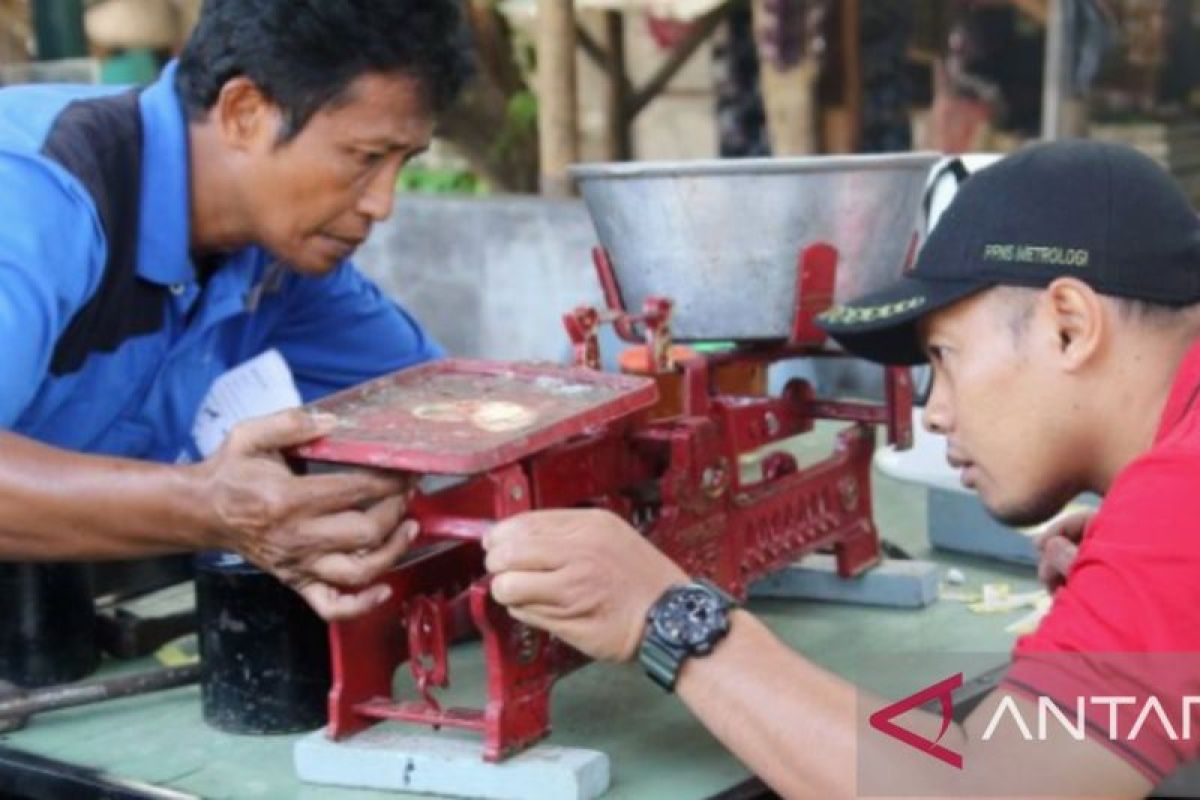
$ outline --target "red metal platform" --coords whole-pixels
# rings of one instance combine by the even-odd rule
[[[342,426],[332,435],[297,451],[305,459],[421,473],[470,476],[502,466],[653,405],[659,396],[654,380],[549,364],[498,363],[466,360],[447,360],[396,373],[332,396],[315,405],[319,409],[338,416]]]

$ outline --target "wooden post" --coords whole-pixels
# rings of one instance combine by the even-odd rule
[[[840,71],[842,90],[841,103],[825,110],[823,118],[824,150],[829,153],[856,153],[861,145],[863,121],[863,84],[861,58],[861,43],[860,0],[841,0],[838,12],[841,63],[835,67]]]
[[[708,39],[717,31],[735,0],[729,0],[694,21],[690,27],[690,31],[649,79],[634,93],[629,105],[629,116],[632,121],[661,93]]]
[[[815,59],[807,54],[800,63],[787,69],[780,69],[768,59],[760,57],[760,78],[772,152],[776,156],[791,156],[811,154],[818,152],[819,137],[817,131],[816,86],[819,70]],[[763,26],[766,0],[753,0],[754,27],[757,32]]]
[[[607,157],[613,161],[624,161],[632,158],[632,153],[629,82],[626,66],[624,15],[622,11],[612,10],[604,12],[608,79],[606,113],[607,135],[606,139]]]
[[[542,195],[553,197],[568,197],[573,193],[567,167],[579,159],[576,68],[576,35],[573,0],[538,0],[537,44],[540,153],[540,182]]]
[[[0,64],[18,63],[28,61],[29,55],[26,43],[29,38],[32,22],[28,9],[16,0],[0,0]]]

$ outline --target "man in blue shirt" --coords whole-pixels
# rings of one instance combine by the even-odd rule
[[[450,103],[470,73],[466,42],[456,0],[333,0],[318,5],[280,0],[209,0],[180,61],[144,92],[54,85],[0,91],[0,560],[128,558],[212,547],[233,550],[294,586],[326,618],[353,616],[385,600],[387,588],[368,585],[399,558],[416,530],[403,520],[405,484],[398,478],[369,474],[294,476],[280,452],[326,433],[334,422],[293,410],[242,424],[211,454],[198,453],[192,432],[205,395],[220,375],[265,353],[283,357],[303,401],[442,354],[413,318],[387,300],[346,261],[377,222],[390,214],[399,169],[429,144],[436,114]]]

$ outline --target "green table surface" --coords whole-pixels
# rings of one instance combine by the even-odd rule
[[[199,690],[196,686],[44,715],[23,731],[0,737],[0,744],[34,754],[99,769],[111,775],[209,798],[394,798],[406,795],[305,785],[292,772],[292,746],[297,736],[249,737],[224,734],[207,727],[201,719]],[[744,782],[750,775],[676,700],[650,683],[634,666],[591,665],[561,681],[554,691],[551,744],[602,750],[612,758],[611,800],[709,797]],[[1003,663],[1014,638],[1003,629],[1029,610],[990,615],[972,614],[963,603],[943,600],[919,611],[798,601],[755,601],[749,607],[786,641],[815,662],[861,686],[897,698],[926,686],[903,670],[887,667],[907,655],[939,653],[993,654],[992,665]],[[966,576],[966,589],[988,582],[1006,582],[1017,592],[1037,588],[1032,570],[929,550],[925,535],[925,492],[875,473],[873,486],[876,516],[882,535],[920,558],[958,567]],[[477,645],[464,645],[453,654],[449,701],[476,703],[482,697],[483,675]],[[799,450],[809,454],[828,453],[831,428],[825,426],[802,440]],[[109,669],[149,667],[148,661]]]

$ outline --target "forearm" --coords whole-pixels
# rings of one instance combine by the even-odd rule
[[[1078,741],[1057,727],[1049,735],[1027,740],[1014,725],[1000,726],[996,736],[985,735],[1007,697],[1023,719],[1038,720],[1038,705],[1027,699],[999,690],[983,700],[964,726],[952,724],[943,732],[941,716],[915,709],[904,713],[896,723],[931,745],[935,742],[963,759],[957,769],[937,761],[926,751],[869,729],[867,717],[890,702],[862,692],[794,653],[747,612],[735,612],[731,632],[709,657],[688,660],[676,688],[682,699],[711,732],[748,767],[785,798],[882,797],[937,798],[975,796],[1143,797],[1152,787],[1136,769],[1092,737]]]
[[[218,535],[206,515],[197,469],[83,455],[53,448],[13,434],[0,432],[0,560],[57,560],[130,558],[172,553],[218,546]]]
[[[1030,738],[1023,723],[993,730],[999,712],[1016,710],[1024,719],[1040,720],[1041,704],[997,690],[982,701],[963,725],[951,724],[949,698],[936,693],[952,683],[942,671],[913,671],[913,690],[927,680],[938,680],[921,693],[938,701],[936,714],[864,693],[792,651],[746,611],[732,612],[730,632],[709,655],[685,660],[675,689],[706,728],[749,768],[787,798],[1019,796],[1093,796],[1144,797],[1152,786],[1124,757],[1090,736],[1081,741],[1068,724],[1048,737]],[[500,522],[483,538],[493,597],[519,621],[546,631],[595,659],[621,661],[633,658],[645,633],[647,612],[668,588],[686,582],[686,576],[637,529],[611,513],[592,510],[562,510],[527,513]]]
[[[866,735],[866,717],[889,702],[865,693],[794,652],[748,612],[736,612],[729,636],[706,658],[691,658],[684,668],[676,691],[703,724],[751,770],[784,798],[850,798],[871,794],[887,796],[879,787],[905,787],[895,793],[910,796],[960,796],[989,785],[973,778],[996,772],[995,763],[980,763],[974,773],[942,768],[926,754],[881,735]],[[931,741],[938,740],[941,718],[915,709],[904,716],[904,726]],[[959,753],[970,750],[962,727],[950,726],[941,742]]]
[[[818,667],[789,648],[748,612],[735,612],[730,633],[709,657],[690,659],[684,668],[676,691],[710,731],[748,767],[784,798],[838,798],[877,794],[881,785],[913,788],[899,793],[911,796],[954,797],[986,785],[971,783],[974,775],[951,769],[931,769],[929,756],[882,735],[865,737],[867,715],[887,705],[887,701],[860,692],[852,684]],[[905,726],[932,741],[938,738],[941,718],[915,709],[904,716]],[[941,742],[960,752],[969,749],[962,728],[952,724]]]
[[[784,797],[846,797],[855,794],[856,759],[855,688],[802,658],[783,644],[749,613],[735,612],[730,633],[709,657],[689,659],[682,672],[676,689],[681,698],[708,729],[751,770]]]

